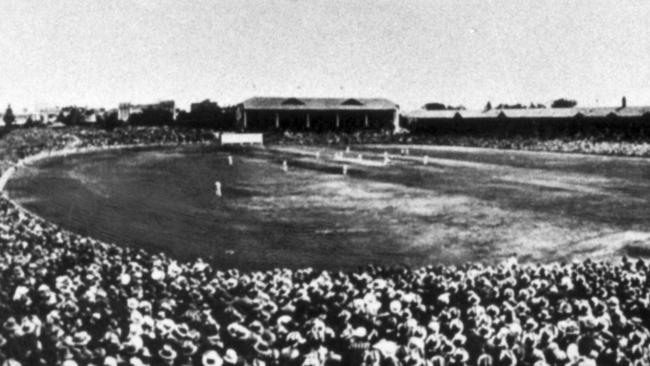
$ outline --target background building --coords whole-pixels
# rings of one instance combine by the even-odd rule
[[[552,138],[572,135],[593,136],[607,136],[631,138],[638,138],[650,136],[650,106],[636,107],[628,107],[624,99],[620,107],[535,108],[494,109],[484,110],[430,110],[420,109],[403,114],[400,123],[404,128],[416,133],[420,132],[444,135],[492,136],[498,137],[507,136],[540,137]]]
[[[242,102],[237,109],[237,125],[240,129],[250,131],[289,130],[296,131],[314,131],[318,132],[333,131],[343,131],[348,132],[365,129],[395,129],[398,118],[399,106],[390,100],[378,98],[311,98],[253,97]]]
[[[124,103],[120,103],[118,107],[118,120],[125,122],[129,122],[129,119],[134,115],[141,115],[146,112],[165,113],[165,114],[169,113],[173,121],[176,116],[175,103],[172,99],[168,101],[161,101],[156,103],[146,104],[140,104],[136,105],[129,102]]]

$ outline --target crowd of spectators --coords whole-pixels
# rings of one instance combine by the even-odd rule
[[[178,144],[205,142],[214,140],[216,135],[209,129],[185,129],[166,126],[152,127],[140,127],[126,126],[110,130],[106,130],[95,128],[69,127],[60,129],[44,128],[27,128],[14,130],[3,136],[0,140],[0,160],[4,165],[11,164],[27,156],[34,155],[42,151],[49,151],[60,150],[67,147],[81,148],[86,147],[104,147],[118,145]]]
[[[181,128],[168,126],[146,127],[139,127],[127,126],[111,130],[91,129],[79,129],[74,131],[74,135],[79,139],[79,147],[88,147],[86,146],[98,147],[116,145],[164,144],[178,144],[195,143],[213,140],[215,136],[211,130],[204,129]]]
[[[107,244],[69,233],[20,210],[8,199],[0,199],[0,279],[3,285],[0,291],[0,357],[12,365],[334,365],[537,365],[647,365],[649,357],[650,294],[648,288],[649,265],[643,261],[624,259],[620,264],[586,261],[572,264],[522,265],[511,262],[496,266],[432,266],[414,269],[369,266],[352,272],[278,269],[260,272],[219,271],[201,260],[182,264],[164,255]]]
[[[628,141],[620,139],[603,137],[599,138],[575,136],[571,137],[548,139],[539,138],[511,137],[504,138],[454,135],[440,135],[400,133],[361,131],[353,134],[337,133],[314,134],[308,133],[285,133],[277,142],[283,144],[314,145],[330,145],[375,144],[412,144],[458,146],[535,151],[591,154],[636,157],[650,157],[650,141]]]
[[[179,262],[167,255],[104,243],[66,231],[19,208],[8,198],[0,198],[0,360],[5,365],[231,365],[243,366],[284,365],[322,366],[329,365],[425,366],[466,365],[494,366],[595,365],[637,366],[650,364],[650,265],[641,259],[623,259],[617,262],[586,261],[567,263],[521,264],[511,260],[495,266],[472,264],[460,266],[435,265],[419,268],[369,266],[352,271],[277,268],[265,271],[220,270],[203,261]],[[119,144],[155,142],[154,136],[169,138],[167,133],[144,130],[124,139],[76,133],[73,137],[60,134],[60,144]]]

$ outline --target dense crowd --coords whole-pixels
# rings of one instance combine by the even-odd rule
[[[577,136],[551,139],[516,137],[518,136],[504,138],[454,135],[438,135],[399,133],[361,131],[353,134],[337,133],[318,134],[304,133],[286,133],[277,142],[283,144],[314,145],[338,145],[342,146],[356,144],[416,144],[458,146],[536,151],[590,154],[637,157],[650,157],[650,141],[629,141],[603,136],[598,138]]]
[[[614,263],[587,260],[573,263],[521,264],[511,261],[493,267],[470,263],[461,267],[440,265],[416,268],[370,266],[349,272],[278,268],[266,271],[219,270],[201,260],[182,263],[167,256],[113,245],[73,234],[24,211],[7,198],[0,198],[0,361],[8,365],[232,365],[244,366],[281,365],[323,366],[327,365],[430,366],[457,365],[503,366],[586,365],[640,366],[650,364],[650,265],[642,260],[627,259]],[[136,132],[128,141],[75,134],[74,144],[124,144],[143,138]]]
[[[18,160],[30,155],[34,155],[42,151],[60,150],[66,147],[103,147],[117,145],[175,144],[193,143],[211,141],[216,138],[211,130],[203,129],[183,129],[166,126],[154,127],[138,127],[126,126],[110,130],[106,130],[95,128],[70,127],[57,129],[47,128],[26,128],[13,130],[0,138],[0,161],[3,166],[13,164]]]
[[[211,130],[205,129],[193,129],[189,128],[183,129],[176,127],[165,126],[155,127],[131,127],[127,126],[108,131],[99,129],[80,129],[75,131],[74,134],[80,141],[79,147],[91,146],[96,147],[115,145],[161,144],[176,144],[195,143],[214,140],[215,136]]]
[[[648,290],[649,265],[641,260],[624,260],[619,264],[587,261],[569,264],[521,265],[510,263],[486,268],[478,264],[463,266],[433,266],[415,269],[370,266],[353,272],[278,269],[262,272],[219,271],[204,262],[180,263],[166,256],[102,243],[66,232],[15,207],[11,202],[5,199],[0,200],[0,280],[3,284],[0,294],[0,357],[26,365],[62,364],[67,365],[438,365],[646,365],[649,361],[650,294]]]

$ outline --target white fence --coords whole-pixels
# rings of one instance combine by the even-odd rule
[[[263,144],[263,134],[259,133],[220,133],[220,141],[222,145],[231,144]]]

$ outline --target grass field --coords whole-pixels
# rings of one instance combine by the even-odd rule
[[[399,152],[407,146],[354,146],[341,158],[334,159],[337,150],[325,148],[286,147],[221,149],[214,147],[109,152],[56,159],[21,169],[8,186],[9,195],[27,208],[71,230],[111,242],[171,253],[182,260],[202,255],[220,267],[267,268],[279,265],[293,267],[346,268],[372,263],[415,265],[475,261],[493,263],[514,255],[523,260],[566,260],[578,257],[604,257],[627,252],[643,256],[650,237],[650,160],[576,155],[446,147],[409,146],[408,155]],[[223,198],[214,196],[214,181],[222,181]],[[391,161],[385,167],[382,162],[385,150],[391,154]],[[347,177],[341,174],[342,164],[350,165]],[[288,160],[289,172],[282,171],[282,160]],[[234,156],[234,166],[228,166],[227,155]],[[425,153],[429,164],[423,163]]]

